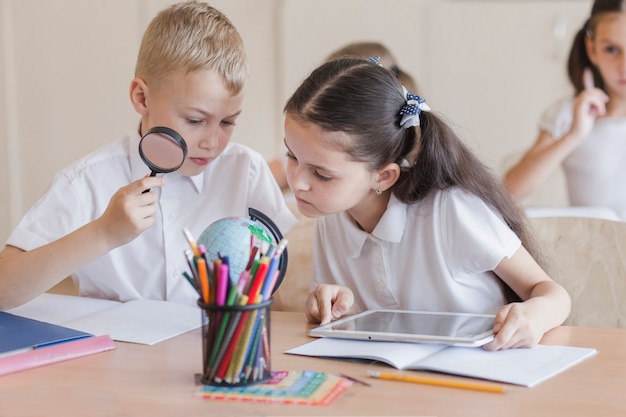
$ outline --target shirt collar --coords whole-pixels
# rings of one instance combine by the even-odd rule
[[[392,194],[390,198],[385,212],[373,231],[372,235],[382,240],[394,243],[400,243],[403,235],[403,233],[406,227],[408,206],[400,201]]]
[[[392,194],[390,197],[386,210],[380,220],[371,234],[363,231],[358,227],[350,216],[345,212],[340,213],[342,221],[346,226],[347,241],[349,246],[348,251],[352,257],[356,257],[360,256],[365,241],[369,238],[371,238],[392,243],[400,243],[406,226],[407,218],[407,205],[401,202]]]
[[[151,173],[149,169],[140,157],[138,149],[141,136],[137,133],[131,135],[129,142],[128,140],[129,147],[128,151],[129,155],[131,171],[131,177],[133,181],[138,180]],[[197,193],[201,193],[204,182],[204,172],[192,177],[187,177],[192,183]],[[182,176],[176,172],[165,174],[167,183],[167,176],[174,176],[172,175]]]

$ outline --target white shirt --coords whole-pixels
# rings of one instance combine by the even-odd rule
[[[248,207],[260,210],[272,219],[284,234],[297,221],[287,207],[267,165],[260,154],[242,145],[230,143],[220,156],[210,163],[202,174],[192,177],[186,177],[174,172],[165,175],[165,186],[155,190],[159,195],[156,223],[131,242],[115,249],[75,272],[73,278],[78,287],[80,295],[124,301],[141,298],[167,300],[196,306],[198,295],[180,273],[189,270],[183,252],[188,246],[182,231],[186,227],[196,239],[208,225],[221,218],[232,216],[248,216]],[[54,241],[101,216],[108,205],[111,197],[119,188],[145,176],[151,172],[141,160],[138,153],[139,135],[131,134],[91,154],[57,174],[47,192],[27,213],[8,239],[7,243],[27,251]]]
[[[626,220],[626,188],[624,184],[626,177],[626,118],[598,118],[588,136],[582,142],[563,162],[563,167],[566,180],[570,205],[575,206],[589,206],[606,207],[614,210],[621,219]],[[539,127],[548,132],[555,138],[559,139],[570,130],[573,118],[573,97],[556,102],[544,112]]]
[[[466,312],[493,314],[504,304],[513,299],[503,283],[492,271],[503,258],[512,256],[520,246],[520,240],[501,218],[476,197],[453,187],[445,191],[436,191],[420,202],[410,205],[403,204],[392,195],[385,213],[371,234],[364,232],[344,213],[326,216],[317,220],[314,237],[314,287],[318,283],[334,283],[349,287],[355,295],[355,305],[358,311],[376,308],[392,308],[414,310]]]

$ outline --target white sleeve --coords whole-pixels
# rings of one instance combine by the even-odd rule
[[[573,98],[566,98],[558,101],[546,108],[541,117],[539,124],[539,129],[543,130],[551,134],[556,139],[560,139],[564,134],[568,132],[571,127],[573,120]]]
[[[519,237],[512,231],[499,215],[476,196],[460,190],[456,189],[441,194],[441,200],[442,216],[446,217],[442,224],[442,236],[446,237],[447,242],[444,246],[448,252],[446,257],[457,271],[475,274],[493,270],[502,259],[511,257],[519,248],[521,244]]]
[[[48,190],[27,212],[9,237],[6,243],[24,250],[31,250],[54,241],[81,227],[89,221],[86,210],[88,206],[86,201],[87,197],[80,192],[73,182],[61,173],[56,175]]]

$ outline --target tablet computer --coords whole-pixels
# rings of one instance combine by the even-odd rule
[[[326,337],[378,341],[423,342],[431,342],[465,346],[481,346],[493,339],[493,333],[494,315],[462,313],[416,311],[386,309],[378,309],[367,311],[343,318],[327,324],[309,330],[308,335],[315,337]]]

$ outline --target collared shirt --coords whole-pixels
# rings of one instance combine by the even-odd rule
[[[604,117],[596,120],[593,127],[587,136],[563,162],[563,169],[567,185],[569,203],[573,206],[589,206],[609,208],[615,212],[619,218],[626,221],[626,189],[623,184],[626,173],[626,118]],[[567,98],[554,103],[545,110],[539,125],[540,129],[547,131],[556,139],[560,139],[571,127],[573,119],[573,98]]]
[[[319,283],[333,283],[349,287],[355,295],[355,305],[358,311],[376,308],[389,308],[415,310],[467,312],[493,314],[504,304],[512,300],[508,288],[492,271],[503,258],[512,256],[521,244],[516,234],[480,199],[459,189],[453,188],[443,191],[435,191],[422,201],[408,206],[391,196],[387,209],[371,234],[361,230],[345,212],[320,218],[316,223],[314,237],[314,268],[313,287]]]
[[[75,272],[73,278],[79,289],[79,295],[123,301],[141,298],[167,300],[196,306],[198,295],[182,275],[188,268],[183,252],[188,246],[182,231],[186,227],[196,239],[208,225],[221,218],[233,216],[248,217],[248,208],[252,207],[264,213],[275,222],[283,234],[296,223],[295,217],[287,207],[267,165],[260,154],[242,145],[230,143],[220,156],[210,163],[202,174],[192,177],[183,176],[175,172],[165,174],[165,185],[155,190],[159,195],[156,223],[131,242],[113,250]],[[140,158],[138,151],[139,135],[133,134],[100,149],[57,174],[44,196],[29,210],[6,243],[28,251],[56,240],[101,216],[107,207],[112,196],[118,189],[151,173]]]

